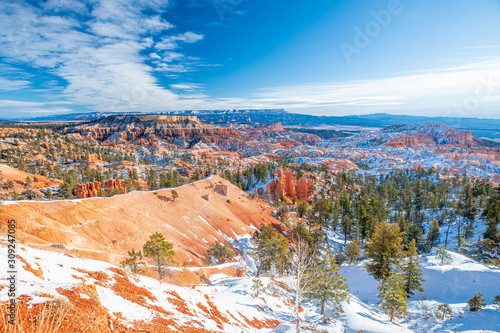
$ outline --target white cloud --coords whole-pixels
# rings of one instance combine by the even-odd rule
[[[73,103],[102,111],[162,111],[187,109],[250,108],[283,108],[312,112],[331,113],[414,112],[426,110],[434,115],[445,115],[450,109],[465,116],[498,115],[497,107],[500,96],[500,59],[467,64],[459,67],[434,70],[371,80],[293,85],[261,89],[242,98],[211,98],[199,92],[200,85],[188,83],[171,84],[168,88],[160,85],[153,75],[160,73],[168,77],[178,76],[199,66],[212,66],[181,52],[182,44],[199,42],[204,36],[191,31],[168,35],[173,25],[161,17],[171,4],[163,0],[91,0],[84,2],[73,0],[48,0],[40,7],[27,2],[0,1],[0,55],[14,65],[28,66],[57,76],[67,83],[63,89],[48,88],[52,99],[59,98],[63,104]],[[1,66],[0,90],[11,91],[33,88],[29,77],[3,71]],[[44,108],[35,103],[2,100],[4,107],[60,112],[67,109]]]
[[[0,100],[0,107],[35,107],[42,106],[46,103],[32,102],[23,101],[7,100]]]
[[[184,33],[179,35],[163,37],[160,42],[155,44],[155,48],[159,50],[171,50],[179,48],[179,42],[194,43],[204,38],[203,34],[198,34],[190,32]]]
[[[0,91],[14,91],[24,89],[30,86],[30,82],[26,80],[13,80],[8,78],[2,77],[0,77]]]
[[[42,7],[33,6],[26,2],[0,2],[0,55],[17,65],[39,68],[62,78],[68,85],[56,96],[73,103],[105,111],[157,111],[176,105],[182,106],[186,104],[181,97],[159,85],[152,73],[156,70],[179,73],[190,70],[187,60],[182,63],[173,63],[177,60],[185,57],[182,53],[169,51],[151,54],[154,66],[146,65],[147,56],[143,55],[144,51],[153,46],[154,37],[164,33],[173,26],[160,16],[168,6],[168,2],[161,0],[94,0],[87,2],[85,6],[78,6],[71,0],[50,0]],[[188,32],[163,38],[172,43],[193,43],[201,39],[202,35]],[[14,90],[28,87],[31,82],[24,80],[11,80],[0,77],[0,90]],[[54,13],[67,11],[72,6],[75,15],[55,15]]]
[[[308,111],[321,110],[325,115],[329,112],[348,113],[367,113],[392,111],[403,112],[419,110],[433,116],[447,116],[452,109],[464,116],[479,116],[483,113],[488,113],[492,117],[491,110],[497,106],[493,102],[500,97],[500,59],[467,64],[459,67],[425,71],[425,72],[371,80],[362,80],[336,83],[318,84],[307,84],[261,89],[249,101],[269,107],[282,107]]]
[[[174,89],[189,90],[193,90],[200,89],[202,85],[190,83],[181,83],[179,84],[170,84],[170,87]]]

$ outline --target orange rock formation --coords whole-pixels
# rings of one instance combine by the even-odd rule
[[[298,199],[302,201],[311,201],[311,190],[310,190],[312,182],[311,179],[303,177],[297,180],[295,175],[288,170],[283,170],[279,168],[276,175],[278,179],[276,179],[268,183],[266,190],[266,194],[274,195],[278,195],[280,197],[285,196],[285,195],[293,199]]]
[[[75,191],[76,197],[81,199],[86,198],[97,197],[101,188],[101,184],[98,182],[93,182],[85,184],[77,184]],[[126,191],[125,187],[122,186],[120,178],[115,180],[109,180],[105,182],[103,188],[107,194],[111,190],[117,190],[125,193]]]

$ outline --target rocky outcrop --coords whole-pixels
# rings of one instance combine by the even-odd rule
[[[126,193],[126,190],[124,186],[122,186],[121,181],[120,179],[116,179],[114,180],[109,180],[105,182],[103,187],[104,189],[107,193],[112,190],[118,191],[122,193]]]
[[[102,161],[102,157],[100,153],[98,154],[90,154],[87,156],[83,156],[80,154],[75,154],[74,156],[74,160],[78,161],[87,160],[88,163],[93,163]]]
[[[97,197],[101,188],[101,184],[98,182],[91,182],[93,183],[82,184],[78,184],[76,185],[75,194],[77,198],[81,199],[86,198]]]
[[[295,175],[289,170],[284,170],[280,168],[276,174],[277,179],[274,180],[269,183],[266,188],[266,194],[269,195],[281,197],[286,196],[292,199],[298,199],[302,201],[311,201],[311,191],[312,179],[302,177],[297,180]]]
[[[101,189],[101,185],[98,181],[85,184],[77,184],[75,190],[75,196],[80,199],[96,197],[98,196]],[[107,194],[112,190],[118,191],[122,193],[126,193],[126,189],[122,186],[120,178],[113,180],[109,180],[105,182],[102,188]]]

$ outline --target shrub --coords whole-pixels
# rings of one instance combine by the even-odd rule
[[[478,311],[480,311],[485,305],[486,307],[486,303],[485,303],[481,293],[477,293],[479,294],[476,294],[468,300],[469,307],[469,311],[473,312]]]
[[[262,279],[255,278],[257,279],[252,279],[253,283],[251,288],[254,295],[254,297],[258,297],[260,291],[264,292],[264,286],[261,280]]]
[[[436,259],[443,265],[448,265],[452,263],[453,261],[451,255],[448,253],[447,248],[446,246],[442,246],[436,250]]]
[[[208,248],[205,261],[209,264],[213,263],[213,259],[217,260],[217,264],[221,264],[234,258],[234,252],[230,244],[227,242],[224,244],[217,240],[213,246]]]
[[[435,317],[440,320],[448,320],[452,319],[453,315],[452,316],[452,311],[450,307],[447,303],[440,303],[434,312]]]
[[[500,310],[500,295],[495,296],[492,300],[492,303],[496,305],[498,305],[498,306]]]

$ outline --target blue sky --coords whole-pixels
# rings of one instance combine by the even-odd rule
[[[256,0],[100,0],[78,1],[74,0],[16,1],[0,0],[0,118],[26,117],[57,113],[93,111],[163,111],[196,109],[284,108],[292,112],[328,115],[365,114],[380,112],[416,115],[500,118],[500,0],[367,0],[345,1],[323,0],[264,1]]]

